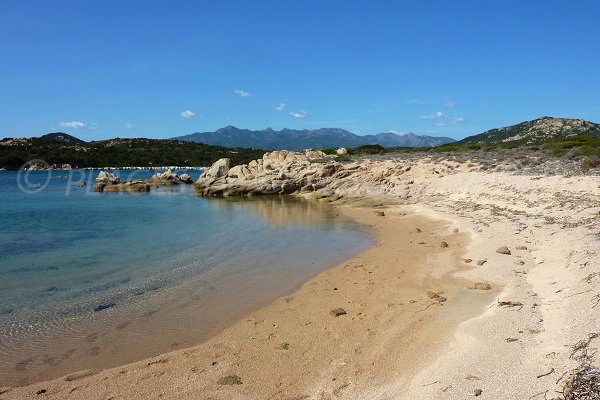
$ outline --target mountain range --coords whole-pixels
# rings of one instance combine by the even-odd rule
[[[335,128],[328,128],[297,130],[288,129],[276,130],[269,128],[261,130],[254,130],[242,129],[232,126],[228,126],[212,132],[197,132],[189,135],[172,138],[178,140],[228,147],[240,147],[259,148],[267,150],[283,149],[290,150],[301,150],[311,148],[337,148],[342,147],[353,148],[369,144],[376,144],[386,147],[433,147],[448,143],[456,142],[453,138],[418,135],[412,133],[401,135],[390,132],[371,135],[358,135],[343,129]]]

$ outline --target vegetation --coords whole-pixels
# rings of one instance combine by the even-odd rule
[[[262,157],[264,150],[239,148],[227,148],[216,146],[172,140],[128,139],[116,139],[92,142],[81,142],[58,140],[46,137],[29,139],[3,139],[0,143],[0,168],[10,169],[14,170],[19,168],[28,161],[36,159],[43,160],[50,164],[70,164],[75,167],[83,168],[88,167],[141,167],[164,166],[208,166],[220,158],[230,158],[234,164],[247,163],[253,159]]]
[[[367,145],[363,145],[349,150],[349,154],[355,155],[368,154],[382,154],[386,152],[388,152],[393,149],[387,149],[380,145],[376,144],[369,144]]]
[[[583,135],[570,138],[553,141],[545,144],[545,148],[549,149],[555,156],[561,157],[567,155],[571,158],[576,158],[580,156],[600,156],[600,138],[589,135]]]

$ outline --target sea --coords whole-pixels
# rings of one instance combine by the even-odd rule
[[[78,370],[108,368],[201,343],[254,310],[294,291],[313,276],[363,251],[374,242],[367,228],[340,214],[331,205],[289,197],[270,197],[223,199],[197,197],[191,185],[162,186],[146,194],[94,193],[92,187],[99,170],[43,171],[0,172],[0,386],[16,386],[59,377]],[[149,178],[158,170],[114,170],[124,180]],[[190,170],[185,172],[197,179],[202,170]]]

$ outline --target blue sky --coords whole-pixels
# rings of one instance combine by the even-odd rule
[[[56,1],[2,0],[0,6],[0,137],[35,136],[58,129],[88,140],[119,136],[165,138],[232,125],[249,129],[341,127],[360,134],[391,131],[458,137],[547,115],[600,121],[600,2],[596,1],[356,1],[265,0],[257,1]]]

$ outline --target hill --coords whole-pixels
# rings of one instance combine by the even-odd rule
[[[136,139],[114,139],[101,141],[85,142],[72,136],[63,134],[49,134],[38,138],[16,139],[7,138],[0,141],[0,167],[11,170],[18,169],[28,161],[36,159],[43,160],[50,164],[70,164],[75,167],[83,168],[88,167],[140,167],[163,166],[187,166],[191,167],[208,166],[220,158],[228,157],[236,164],[249,162],[253,159],[261,157],[264,151],[257,149],[227,148],[216,146],[172,140]]]
[[[270,128],[259,130],[240,129],[233,126],[228,126],[213,132],[198,132],[188,135],[174,138],[172,139],[229,147],[256,147],[268,150],[283,149],[296,151],[311,148],[336,148],[343,147],[352,148],[369,144],[376,144],[386,147],[431,147],[453,142],[456,140],[446,137],[436,137],[411,134],[399,135],[392,132],[360,136],[343,129],[333,128],[324,128],[309,130],[298,130],[284,129],[277,131]]]
[[[82,144],[86,142],[71,135],[61,132],[56,132],[54,133],[49,133],[40,137],[41,140],[53,141],[61,143],[70,144]]]
[[[520,144],[536,144],[578,136],[586,135],[596,137],[600,137],[600,125],[579,119],[554,118],[550,117],[543,117],[533,120],[520,123],[516,125],[500,128],[493,129],[477,135],[471,136],[461,140],[456,143],[462,145],[511,143]]]

